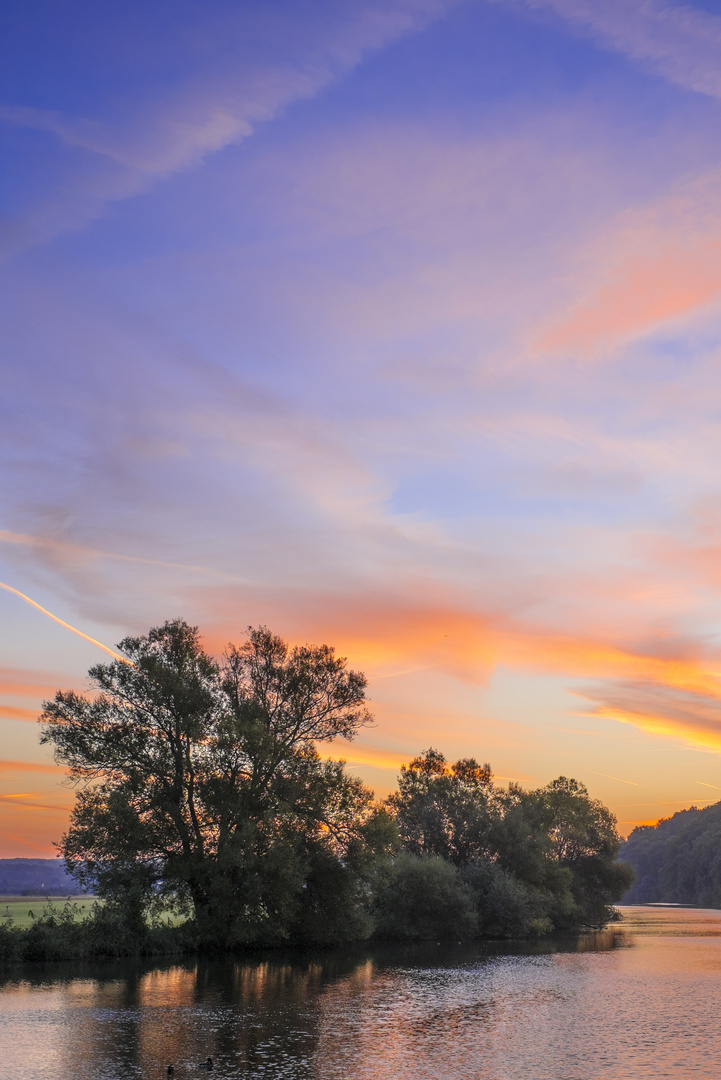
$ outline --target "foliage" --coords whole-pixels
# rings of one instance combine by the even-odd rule
[[[349,739],[370,718],[365,705],[365,680],[326,646],[289,648],[265,628],[250,630],[245,644],[231,647],[220,665],[202,650],[196,629],[177,619],[118,646],[128,660],[98,665],[89,672],[99,692],[93,699],[62,691],[44,705],[42,741],[54,744],[56,759],[68,767],[79,788],[69,830],[59,845],[69,870],[82,885],[94,884],[102,896],[120,902],[139,931],[148,912],[171,899],[184,903],[193,914],[200,941],[217,944],[284,940],[302,905],[303,886],[316,858],[342,860],[350,842],[359,839],[372,795],[336,761],[321,761],[315,744],[339,737]]]
[[[420,940],[474,937],[477,932],[477,919],[472,892],[454,865],[436,856],[418,856],[407,851],[398,855],[390,865],[376,895],[376,935],[382,938]]]
[[[513,786],[507,794],[498,853],[500,863],[528,885],[546,892],[550,899],[547,912],[556,929],[573,929],[579,926],[599,927],[609,920],[613,903],[621,898],[632,880],[632,870],[617,859],[621,841],[614,816],[600,801],[591,799],[585,786],[572,779],[560,777],[543,788],[528,793]]]
[[[554,925],[549,912],[554,906],[554,896],[526,884],[501,866],[498,861],[484,860],[468,864],[462,871],[463,878],[472,891],[477,915],[477,934],[481,937],[522,939],[543,936],[553,931]]]
[[[619,899],[630,883],[630,870],[616,860],[621,842],[613,815],[600,802],[591,799],[582,783],[562,777],[535,791],[525,791],[516,784],[504,791],[493,785],[491,767],[466,758],[449,766],[442,754],[432,748],[401,769],[398,792],[390,796],[386,804],[396,816],[404,849],[415,854],[434,854],[468,870],[466,878],[476,894],[480,932],[488,935],[511,936],[602,925],[611,916],[611,904]],[[508,906],[503,910],[501,898],[505,893]]]
[[[694,904],[705,907],[721,907],[721,802],[702,809],[692,807],[660,821],[654,826],[640,826],[633,830],[623,848],[623,855],[636,871],[636,883],[624,899],[630,903],[663,902]]]
[[[55,905],[47,905],[28,927],[15,926],[11,920],[4,920],[0,927],[0,960],[5,962],[66,960],[84,958],[110,958],[141,955],[147,956],[189,952],[194,945],[185,927],[157,921],[143,926],[141,931],[128,919],[126,910],[119,904],[94,904],[90,917],[84,917],[79,905],[68,902],[60,908]]]
[[[401,767],[397,791],[389,797],[386,804],[396,818],[400,835],[405,849],[416,854],[432,854],[448,860],[458,866],[489,854],[495,809],[491,770],[488,764],[480,765],[473,759],[463,759],[449,767],[444,756],[433,748]]]
[[[300,902],[289,936],[293,943],[326,946],[367,939],[374,930],[368,903],[368,895],[361,877],[352,862],[341,862],[324,847],[319,845],[309,854],[308,867]]]
[[[616,860],[620,842],[612,814],[577,782],[563,777],[536,791],[496,787],[489,765],[468,757],[450,765],[439,751],[430,748],[401,769],[397,791],[381,806],[372,807],[370,792],[337,761],[321,759],[317,746],[339,738],[350,739],[370,718],[365,703],[366,680],[327,646],[291,648],[265,628],[249,629],[247,640],[217,661],[204,652],[196,629],[178,619],[120,644],[124,659],[90,669],[97,692],[91,697],[62,691],[44,706],[42,736],[69,771],[77,790],[70,826],[59,845],[67,867],[82,887],[93,886],[105,902],[82,924],[73,912],[46,911],[31,927],[2,930],[0,952],[8,956],[115,955],[154,949],[219,948],[279,943],[330,945],[374,936],[412,940],[474,937],[530,937],[602,924],[629,883],[630,869]],[[170,904],[188,919],[180,928],[163,924],[159,915]]]

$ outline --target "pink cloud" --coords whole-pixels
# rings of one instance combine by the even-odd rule
[[[626,339],[653,332],[670,321],[685,318],[717,301],[721,295],[721,174],[713,172],[681,185],[675,192],[647,205],[623,213],[588,244],[585,254],[585,291],[570,310],[539,333],[531,345],[532,350],[553,353],[591,355],[613,348]]]

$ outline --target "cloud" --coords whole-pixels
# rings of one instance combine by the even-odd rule
[[[59,566],[68,566],[73,562],[106,561],[134,564],[151,567],[158,569],[177,570],[199,575],[224,578],[237,584],[245,580],[241,575],[227,574],[220,570],[205,566],[125,554],[100,549],[49,536],[34,536],[12,532],[7,530],[0,530],[0,543],[6,543],[37,550],[45,554],[49,561],[55,560]]]
[[[42,843],[36,843],[27,839],[27,837],[22,837],[5,833],[5,839],[6,845],[9,841],[11,845],[19,845],[23,848],[28,848],[32,851],[37,851],[45,853],[45,857],[57,856],[57,852],[51,847],[49,840]],[[16,851],[10,847],[3,851],[3,857],[17,857]]]
[[[2,759],[0,762],[0,773],[7,772],[36,772],[58,774],[64,773],[65,769],[61,766],[42,762],[20,761]]]
[[[384,593],[367,588],[327,594],[313,590],[312,598],[302,590],[206,591],[196,599],[205,609],[204,624],[213,627],[206,641],[218,653],[237,634],[236,611],[266,611],[267,622],[295,641],[330,641],[349,659],[352,665],[384,671],[394,664],[434,668],[475,685],[484,685],[497,665],[578,676],[647,680],[681,690],[714,695],[721,690],[721,652],[694,638],[650,633],[643,614],[634,625],[627,617],[621,633],[607,624],[596,637],[589,628],[556,627],[550,617],[534,621],[520,611],[475,609],[451,587],[444,589],[436,582],[418,580],[388,587]]]
[[[0,800],[13,800],[13,805],[22,807],[26,809],[38,810],[66,815],[72,810],[72,806],[61,806],[50,804],[46,804],[28,801],[28,799],[20,796],[12,795],[0,795]]]
[[[417,31],[455,7],[462,0],[392,0],[388,3],[321,5],[321,10],[299,8],[282,19],[281,15],[265,20],[257,13],[252,34],[244,23],[244,13],[239,11],[229,25],[216,26],[215,52],[224,53],[225,40],[237,42],[254,38],[267,20],[265,52],[270,48],[271,58],[256,60],[249,45],[208,65],[208,70],[188,72],[171,87],[153,91],[139,104],[131,99],[102,119],[67,115],[59,111],[18,104],[0,104],[0,122],[51,133],[65,145],[89,154],[114,168],[89,168],[87,161],[48,197],[37,200],[21,218],[5,223],[5,240],[8,253],[82,227],[103,213],[106,205],[147,191],[156,181],[201,164],[207,157],[250,136],[258,125],[275,119],[293,102],[311,98],[331,83],[352,71],[368,53],[385,47],[404,35]],[[207,36],[212,20],[204,29]]]
[[[658,735],[681,737],[688,742],[721,751],[721,682],[716,683],[715,694],[711,685],[706,692],[681,685],[639,680],[616,681],[610,680],[604,684],[578,691],[594,703],[590,711],[592,715],[610,718]]]
[[[637,336],[656,332],[671,321],[684,319],[721,298],[721,172],[714,170],[677,185],[675,190],[650,203],[624,212],[586,245],[583,262],[594,271],[580,267],[582,280],[586,277],[585,292],[566,315],[545,328],[532,343],[531,350],[567,355],[594,356],[612,349],[622,342]]]
[[[33,722],[38,721],[39,710],[27,709],[14,706],[9,706],[0,704],[0,718]],[[2,688],[0,686],[0,693]]]
[[[4,696],[29,697],[34,699],[52,696],[60,688],[65,688],[67,681],[66,676],[46,672],[15,668],[0,667],[0,693]]]
[[[687,5],[670,4],[662,0],[604,0],[603,4],[592,0],[523,0],[527,7],[553,11],[574,26],[587,32],[604,45],[645,63],[655,72],[676,85],[716,98],[721,97],[721,17]]]

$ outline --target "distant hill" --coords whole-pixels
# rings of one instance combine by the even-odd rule
[[[642,826],[634,829],[620,851],[619,857],[631,864],[636,876],[635,884],[623,899],[624,903],[668,902],[721,908],[721,802],[702,809],[692,808],[679,812],[653,826]]]
[[[56,894],[79,893],[78,886],[66,872],[63,863],[60,859],[36,859],[17,858],[13,859],[0,859],[0,894],[19,894],[30,892]]]

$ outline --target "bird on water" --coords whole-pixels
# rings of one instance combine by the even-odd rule
[[[199,1069],[210,1071],[213,1067],[212,1057],[208,1057],[206,1061],[199,1064]]]

